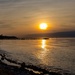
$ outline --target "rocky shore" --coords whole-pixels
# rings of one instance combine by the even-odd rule
[[[44,69],[31,65],[27,65],[23,62],[24,63],[17,63],[16,61],[6,58],[5,55],[1,55],[0,53],[0,58],[1,56],[0,61],[0,75],[72,75],[74,74],[62,73],[54,72],[50,72]],[[11,63],[18,64],[18,66],[14,65],[10,65],[5,63],[6,62],[2,62],[5,60]]]

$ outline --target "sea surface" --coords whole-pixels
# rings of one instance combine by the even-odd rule
[[[48,40],[43,39],[39,40],[0,40],[0,53],[6,53],[7,57],[14,60],[21,62],[25,62],[27,64],[31,64],[37,66],[43,67],[44,68],[52,70],[50,69],[52,69],[56,71],[57,70],[62,70],[70,72],[75,73],[75,38],[51,38]]]

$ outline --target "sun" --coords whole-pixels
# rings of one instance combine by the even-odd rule
[[[40,25],[40,29],[45,30],[46,30],[48,26],[47,23],[41,23]]]

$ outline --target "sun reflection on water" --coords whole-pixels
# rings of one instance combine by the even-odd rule
[[[46,46],[46,40],[43,39],[42,42],[42,46],[41,46],[44,50]]]
[[[41,43],[40,48],[41,49],[37,51],[37,57],[40,61],[40,64],[47,64],[47,53],[48,51],[46,47],[47,45],[47,40],[44,39],[40,41]]]

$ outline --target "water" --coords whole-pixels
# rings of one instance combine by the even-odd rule
[[[39,66],[42,65],[44,67],[49,69],[50,68],[60,69],[67,70],[73,73],[75,73],[75,38],[56,38],[58,39],[54,38],[50,38],[49,40],[0,40],[0,48],[1,52],[0,53],[3,52],[5,52],[7,54],[8,58],[12,58],[13,59],[21,62],[25,62],[26,64],[30,64],[38,66],[39,64]]]

